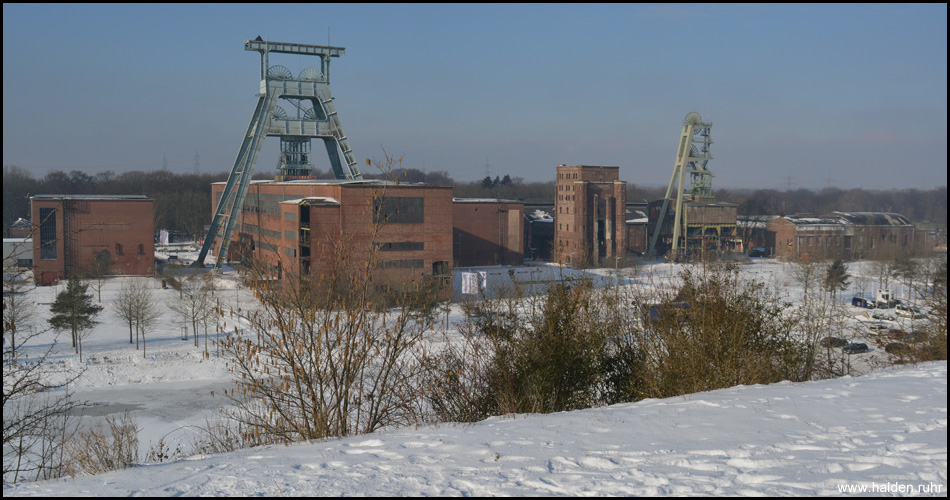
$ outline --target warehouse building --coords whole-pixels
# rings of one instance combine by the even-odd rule
[[[375,244],[377,251],[377,286],[416,283],[432,278],[450,279],[453,258],[452,235],[453,201],[451,187],[368,180],[314,180],[272,181],[251,181],[229,250],[228,259],[247,263],[253,260],[262,264],[278,279],[289,273],[314,276],[329,275],[344,259],[354,266],[366,262]],[[212,203],[216,206],[226,183],[214,183],[212,187]]]
[[[924,234],[916,229],[908,219],[900,214],[876,212],[833,212],[817,216],[802,215],[778,217],[768,223],[766,230],[766,244],[775,249],[774,256],[787,260],[840,258],[847,259],[872,258],[884,252],[913,250],[924,244]]]
[[[50,285],[62,280],[92,272],[103,272],[112,275],[150,276],[154,274],[154,201],[142,195],[36,195],[31,197],[32,222],[38,228],[33,237],[33,256],[34,280],[41,285]],[[100,271],[92,271],[98,266]]]

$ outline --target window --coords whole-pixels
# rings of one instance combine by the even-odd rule
[[[424,242],[389,242],[387,243],[378,243],[377,248],[381,251],[420,251],[424,250]]]
[[[278,252],[278,248],[277,247],[273,245],[263,241],[260,241],[256,243],[258,244],[259,248],[273,252]]]
[[[39,215],[41,223],[40,230],[40,258],[46,260],[53,260],[57,259],[56,231],[56,208],[40,208]]]
[[[424,223],[424,198],[420,197],[388,197],[386,198],[377,198],[374,202],[374,222],[402,223]]]
[[[388,260],[380,261],[378,267],[382,269],[409,268],[422,268],[425,262],[421,259],[408,259],[406,260]]]
[[[297,232],[294,230],[285,230],[284,233],[284,238],[290,240],[296,240],[297,238]]]
[[[285,212],[284,215],[284,220],[289,221],[296,221],[297,217],[297,214],[293,212]]]
[[[296,257],[297,255],[297,250],[293,248],[291,248],[285,247],[284,250],[286,255],[290,256],[291,257]]]

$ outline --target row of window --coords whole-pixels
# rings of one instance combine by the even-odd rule
[[[386,243],[377,243],[377,249],[381,251],[420,251],[424,250],[424,242],[388,242]]]
[[[249,233],[256,234],[267,237],[274,238],[279,238],[281,234],[277,231],[266,229],[255,225],[241,224],[241,231]]]
[[[424,198],[420,197],[387,197],[374,199],[374,222],[378,223],[382,222],[389,223],[424,223]]]
[[[424,259],[405,259],[403,260],[387,260],[379,261],[378,267],[381,269],[387,269],[420,268],[424,267]]]
[[[278,247],[264,241],[258,241],[257,243],[260,248],[264,250],[272,251],[273,252],[278,252]]]

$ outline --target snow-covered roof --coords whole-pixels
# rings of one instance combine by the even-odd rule
[[[523,203],[522,201],[510,199],[488,198],[453,198],[453,202],[458,203]]]
[[[632,215],[634,217],[626,219],[626,223],[631,224],[643,224],[648,223],[649,220],[647,214],[642,211],[638,210],[632,210],[628,209],[627,211],[628,217]]]
[[[902,215],[894,213],[880,212],[842,212],[836,211],[831,213],[844,219],[853,224],[858,225],[893,226],[899,226],[912,225],[909,219]]]
[[[281,203],[296,204],[298,205],[306,202],[311,205],[340,205],[340,202],[336,199],[332,197],[307,197],[303,198],[282,201]]]
[[[751,216],[737,216],[737,226],[743,228],[764,229],[769,222],[778,218],[778,215],[755,215]]]
[[[553,222],[553,217],[547,212],[540,209],[537,209],[529,213],[526,213],[525,216],[533,222]]]

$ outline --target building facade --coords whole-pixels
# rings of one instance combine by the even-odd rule
[[[680,255],[701,257],[722,252],[742,251],[741,240],[737,232],[737,219],[738,207],[734,204],[705,199],[684,200],[677,245]],[[676,221],[674,209],[668,209],[664,218],[660,221],[660,214],[664,200],[649,202],[648,207],[649,220],[648,231],[652,238],[657,224],[661,225],[656,245],[656,255],[665,255],[673,246],[674,230]],[[675,204],[675,200],[670,200],[669,204]]]
[[[923,243],[921,234],[907,218],[899,214],[872,212],[832,212],[819,216],[787,216],[774,218],[766,227],[766,244],[774,249],[774,256],[787,260],[843,258],[850,259],[872,258],[887,252],[903,252],[918,249]]]
[[[589,266],[596,267],[607,264],[611,260],[623,262],[627,245],[626,210],[626,181],[619,181],[619,166],[574,166],[558,165],[557,170],[555,209],[555,238],[554,259],[558,263],[581,267]]]
[[[298,181],[251,181],[229,251],[229,260],[258,261],[280,279],[287,273],[313,276],[328,275],[344,260],[356,265],[367,262],[375,245],[377,262],[374,277],[378,282],[409,284],[430,277],[450,277],[453,259],[452,234],[453,206],[451,187],[364,180]],[[226,184],[216,182],[212,187],[212,202],[215,207]]]
[[[154,272],[154,201],[139,195],[36,195],[31,198],[32,221],[35,227],[33,242],[33,256],[34,278],[37,284],[48,285],[89,272],[97,262],[103,263],[105,274],[122,275],[153,276]]]
[[[453,209],[453,240],[455,251],[455,266],[521,265],[524,259],[524,203],[514,200],[455,198]]]

